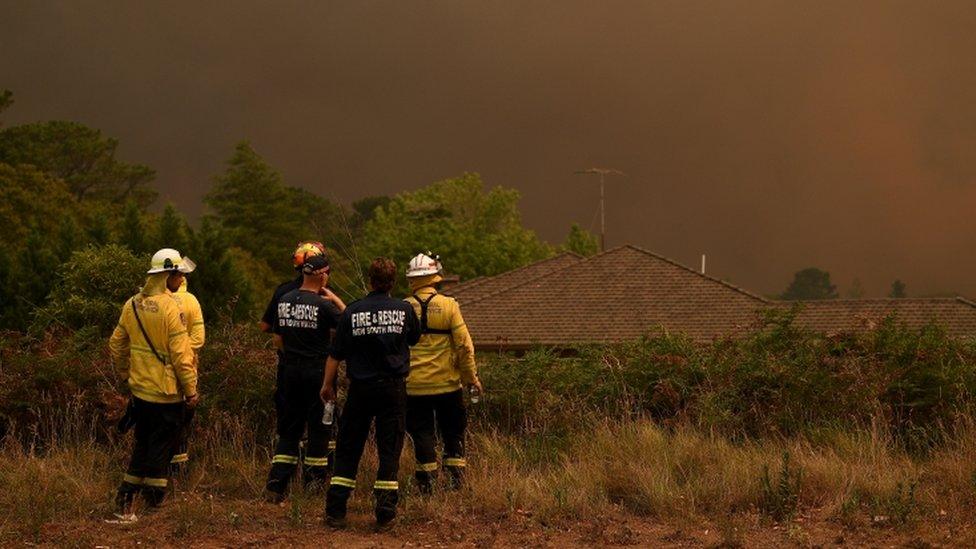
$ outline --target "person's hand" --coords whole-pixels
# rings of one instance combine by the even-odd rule
[[[479,394],[483,393],[483,388],[479,378],[476,377],[473,382],[468,385],[471,387],[475,387],[477,390]]]
[[[197,394],[190,396],[186,397],[185,400],[186,405],[190,408],[194,408],[198,405],[200,398],[199,392]]]
[[[123,417],[128,406],[129,400],[128,395],[113,391],[107,391],[103,394],[102,399],[105,409],[105,419],[111,422],[116,422]]]
[[[330,384],[327,383],[322,386],[320,393],[320,396],[323,402],[335,401],[336,395],[335,388]]]
[[[333,291],[326,287],[324,287],[320,290],[320,294],[326,299],[334,304],[340,311],[345,309],[345,305],[341,298],[338,297]]]

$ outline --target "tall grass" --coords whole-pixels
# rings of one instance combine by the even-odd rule
[[[758,515],[769,521],[785,521],[811,508],[851,527],[875,525],[909,528],[937,512],[964,518],[976,502],[976,424],[971,403],[976,390],[976,349],[971,343],[949,339],[935,326],[911,332],[890,321],[865,334],[824,336],[796,329],[789,315],[771,314],[761,329],[742,339],[697,345],[680,336],[664,335],[612,346],[581,347],[569,358],[543,348],[519,357],[496,355],[480,357],[486,397],[470,409],[468,489],[420,499],[412,488],[413,457],[408,445],[402,459],[403,510],[407,524],[471,513],[492,517],[525,516],[544,524],[617,513],[681,520],[706,518],[731,527],[739,514]],[[0,487],[0,540],[54,540],[50,525],[103,516],[110,508],[112,492],[121,475],[130,439],[116,434],[108,417],[117,381],[101,341],[86,332],[50,333],[37,340],[9,334],[0,338]],[[168,512],[174,540],[195,531],[246,528],[239,507],[227,512],[219,502],[244,501],[249,507],[260,497],[273,442],[274,355],[263,336],[241,326],[225,325],[213,328],[201,362],[203,400],[192,441],[192,466]],[[296,494],[286,515],[292,527],[316,520],[322,503],[317,496]],[[353,500],[352,511],[369,514],[369,490],[361,489]],[[369,487],[376,456],[367,453],[359,485]]]

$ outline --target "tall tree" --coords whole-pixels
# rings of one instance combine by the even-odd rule
[[[156,225],[156,229],[153,241],[152,249],[158,249],[167,247],[176,249],[185,255],[188,249],[189,241],[186,221],[179,213],[172,203],[167,203]]]
[[[0,92],[0,113],[4,112],[8,108],[14,103],[12,90],[5,89]]]
[[[116,139],[103,136],[100,131],[75,122],[63,121],[50,121],[10,127],[0,130],[0,161],[11,165],[29,164],[64,181],[77,200],[97,199],[115,202],[134,200],[143,208],[155,201],[156,193],[149,185],[156,173],[146,165],[125,163],[116,158],[118,143]]]
[[[896,279],[892,284],[888,297],[893,298],[903,298],[907,297],[906,284],[899,279]]]
[[[795,273],[793,280],[780,298],[786,300],[816,300],[838,298],[836,287],[831,282],[829,272],[811,267]]]
[[[522,226],[518,206],[519,194],[515,190],[498,187],[486,191],[479,174],[465,174],[457,178],[436,182],[416,191],[399,194],[386,205],[375,209],[373,219],[367,222],[364,239],[370,256],[379,255],[391,256],[403,265],[416,253],[430,251],[440,254],[448,271],[466,278],[503,272],[550,255],[552,250],[531,231]]]
[[[594,255],[599,251],[599,241],[597,236],[582,228],[577,223],[573,223],[570,228],[569,234],[560,249],[578,254],[586,257]]]
[[[375,213],[377,209],[385,206],[393,199],[391,197],[383,195],[368,196],[355,201],[352,204],[353,213],[351,217],[351,225],[354,230],[362,229],[369,221],[375,217]]]
[[[56,233],[61,220],[73,215],[73,200],[63,182],[28,165],[12,166],[0,162],[0,224],[3,228],[3,236],[0,240],[0,247],[21,248],[29,233],[33,230],[50,235]]]
[[[149,245],[143,221],[141,208],[133,201],[128,201],[125,207],[122,221],[119,233],[119,244],[126,246],[133,254],[142,254],[148,251]]]
[[[197,264],[197,269],[187,277],[189,288],[200,300],[207,323],[223,319],[238,321],[250,318],[254,312],[258,299],[253,279],[250,275],[255,270],[253,265],[238,254],[239,248],[234,248],[227,232],[212,218],[204,217],[198,230],[191,232],[186,251],[179,250],[193,259]]]
[[[286,186],[280,174],[271,166],[246,142],[241,142],[235,148],[224,173],[216,177],[214,186],[205,199],[233,244],[245,250],[281,273],[289,268],[286,258],[298,241],[310,239],[329,239],[337,232],[335,223],[340,216],[338,206],[326,199],[302,189]]]

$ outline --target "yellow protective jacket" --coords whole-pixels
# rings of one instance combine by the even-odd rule
[[[205,325],[201,306],[197,298],[187,290],[186,280],[184,279],[183,283],[177,292],[173,294],[180,305],[183,313],[187,331],[191,342],[191,346],[195,353],[199,352],[205,342]]]
[[[127,367],[128,384],[133,395],[147,401],[161,403],[173,403],[182,401],[185,396],[191,396],[197,394],[197,373],[193,350],[180,305],[165,285],[166,272],[149,276],[143,291],[128,300],[123,307],[118,324],[111,337],[109,347],[116,363]],[[153,353],[138,325],[133,308],[134,302],[143,327],[157,352],[166,363],[161,362]]]
[[[452,392],[462,388],[462,383],[473,383],[477,378],[477,371],[474,358],[474,347],[457,302],[454,298],[437,293],[433,287],[424,287],[416,290],[414,295],[423,300],[430,299],[427,306],[427,329],[445,331],[450,333],[423,333],[418,344],[411,348],[410,371],[407,381],[407,395],[428,395]],[[405,298],[414,308],[419,319],[422,314],[421,306],[415,296]]]

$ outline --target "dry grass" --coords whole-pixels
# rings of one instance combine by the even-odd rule
[[[439,491],[431,498],[420,498],[412,488],[413,453],[408,443],[402,458],[403,524],[415,525],[473,515],[485,517],[529,517],[539,525],[556,525],[581,518],[626,514],[682,523],[706,520],[715,524],[733,542],[748,516],[762,516],[764,507],[763,473],[777,479],[786,453],[798,479],[796,513],[818,512],[851,528],[875,526],[909,529],[932,519],[966,522],[976,498],[976,438],[970,428],[959,432],[946,446],[926,457],[913,459],[877,432],[838,434],[813,444],[803,439],[736,443],[683,426],[667,431],[649,421],[639,420],[620,425],[605,422],[557,444],[565,449],[553,459],[540,459],[537,442],[493,433],[472,433],[467,489],[461,492]],[[42,452],[9,441],[0,452],[0,506],[0,541],[44,540],[45,526],[106,516],[124,462],[125,448],[75,442],[56,442]],[[243,425],[228,418],[212,425],[195,440],[193,469],[166,511],[173,538],[239,529],[241,517],[224,504],[235,500],[252,507],[262,491],[268,457]],[[316,523],[321,511],[321,495],[296,494],[285,506],[286,526],[303,527]],[[353,514],[370,515],[370,490],[358,489],[350,507]],[[358,485],[369,487],[375,468],[375,453],[367,452]]]

